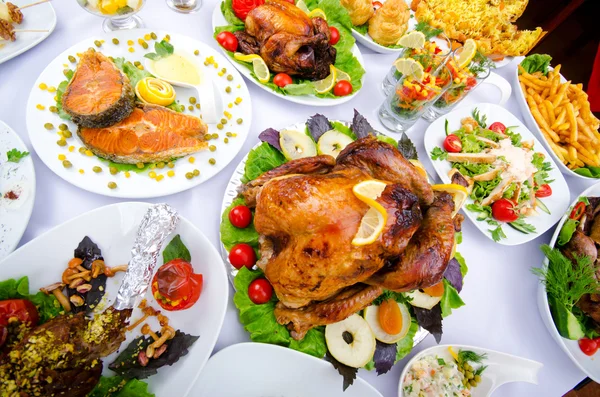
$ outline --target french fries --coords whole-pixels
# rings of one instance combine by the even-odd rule
[[[574,169],[586,166],[600,167],[600,134],[598,130],[600,122],[591,111],[587,95],[582,88],[582,84],[572,84],[570,80],[561,84],[560,75],[561,64],[545,76],[540,72],[529,74],[519,65],[519,82],[530,110],[544,136],[559,159],[570,169]]]

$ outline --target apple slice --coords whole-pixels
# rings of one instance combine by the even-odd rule
[[[352,138],[345,134],[339,131],[335,130],[329,130],[323,134],[320,138],[318,142],[317,147],[319,154],[323,154],[330,155],[336,158],[339,153],[349,144],[353,142]]]
[[[416,290],[409,292],[405,293],[406,296],[412,298],[410,302],[411,306],[419,307],[424,309],[431,310],[435,305],[441,301],[442,296],[436,297],[431,296],[425,293],[418,290]]]
[[[360,368],[366,365],[372,359],[376,346],[375,338],[368,323],[362,317],[357,314],[353,315],[340,322],[332,324],[326,326],[325,333],[325,337],[328,348],[333,357],[341,363],[354,368]]]
[[[293,160],[308,157],[317,156],[317,149],[315,144],[311,137],[302,132],[293,130],[282,130],[280,133],[280,144],[284,157],[288,160]]]

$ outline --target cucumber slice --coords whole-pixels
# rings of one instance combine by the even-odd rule
[[[538,198],[536,198],[536,206],[538,207],[544,212],[548,214],[552,214],[551,213],[547,206]]]
[[[570,310],[567,309],[563,304],[559,302],[552,296],[548,295],[549,304],[552,316],[557,329],[562,337],[573,340],[578,340],[586,336],[580,323]]]

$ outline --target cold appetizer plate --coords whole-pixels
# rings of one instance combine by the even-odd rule
[[[31,92],[27,106],[27,125],[32,145],[43,162],[56,174],[70,183],[88,191],[113,197],[142,198],[164,196],[189,189],[206,181],[221,171],[236,156],[245,141],[251,121],[251,100],[244,80],[224,57],[208,46],[189,37],[151,30],[131,30],[96,36],[82,41],[61,54],[49,64],[37,80]]]
[[[560,73],[560,64],[555,70],[550,65],[551,57],[548,55],[534,54],[525,58],[514,71],[514,83],[517,101],[526,124],[544,144],[562,172],[566,175],[590,180],[600,178],[600,159],[595,152],[600,149],[600,135],[597,130],[600,122],[590,110],[588,99],[580,84],[571,84]]]
[[[5,27],[10,25],[14,35],[14,41],[0,38],[0,64],[5,62],[29,50],[47,38],[53,31],[56,25],[57,20],[55,11],[50,2],[38,4],[36,0],[12,0],[10,3],[18,8],[25,7],[22,10],[12,11],[7,1],[2,0],[0,6],[0,23],[6,23]],[[17,15],[13,14],[17,11]]]
[[[0,121],[0,259],[12,252],[17,246],[28,224],[32,211],[35,199],[36,183],[33,162],[24,143],[16,133],[5,122]]]
[[[262,89],[288,101],[306,105],[319,106],[332,106],[344,103],[352,99],[360,90],[363,84],[365,71],[362,56],[351,33],[345,9],[338,3],[326,0],[311,3],[310,11],[304,3],[297,2],[298,7],[285,0],[275,0],[275,4],[247,4],[239,1],[223,0],[215,7],[212,18],[212,25],[215,38],[224,54],[228,56],[239,72]],[[258,26],[261,32],[275,32],[280,27],[270,25],[284,23],[291,25],[287,29],[291,31],[297,30],[303,33],[295,37],[291,32],[287,36],[273,37],[267,33],[259,33],[247,30],[246,25],[240,17],[253,19],[251,26]],[[338,33],[328,41],[324,35],[330,33],[333,28]],[[278,72],[269,69],[278,64]],[[265,51],[260,50],[265,46],[269,46],[269,50]],[[251,12],[258,7],[262,8],[247,16]]]
[[[569,190],[564,178],[546,150],[520,120],[503,108],[494,104],[479,104],[457,109],[434,121],[425,132],[425,147],[437,173],[444,182],[456,187],[465,196],[466,206],[462,209],[467,216],[488,238],[505,245],[517,245],[525,243],[541,235],[558,221],[567,207],[569,199]]]
[[[8,323],[0,318],[0,327],[8,330],[8,344],[13,342],[22,326],[35,326],[47,323],[46,328],[52,330],[48,337],[57,337],[55,344],[67,343],[61,354],[78,359],[77,375],[85,374],[96,383],[101,367],[103,376],[92,395],[109,395],[108,390],[123,387],[136,397],[164,396],[183,397],[189,395],[193,385],[214,347],[223,322],[228,299],[227,278],[218,253],[203,234],[186,219],[180,218],[177,224],[172,216],[173,209],[164,204],[121,203],[100,208],[73,219],[53,229],[25,245],[0,262],[0,304],[4,307],[2,313],[17,316],[22,323]],[[63,388],[74,388],[82,378],[70,379],[57,355],[48,343],[43,366],[57,369],[56,376],[48,380],[43,370],[32,384],[41,387],[50,384]],[[141,272],[130,276],[126,265],[133,266],[132,251],[134,247],[145,256],[136,255],[137,270],[141,262],[145,275],[150,263],[156,258],[155,274],[150,283],[139,290]],[[124,318],[126,311],[110,311],[115,300],[123,302],[123,296],[130,296],[131,289],[141,293],[131,304],[134,310],[128,318]],[[71,326],[71,338],[64,342],[57,331]],[[68,342],[79,343],[84,356],[68,347]],[[94,318],[87,326],[84,312]],[[162,232],[164,240],[162,247],[156,238]],[[79,314],[73,317],[61,315],[66,312]],[[161,251],[153,253],[150,242]],[[34,347],[25,345],[23,354]],[[6,299],[17,299],[10,306]],[[143,219],[147,226],[139,231]],[[117,290],[125,293],[117,298]],[[128,286],[121,286],[126,277]]]
[[[548,246],[541,246],[546,258],[541,268],[533,270],[540,276],[541,283],[538,289],[537,300],[541,316],[550,334],[570,359],[590,378],[596,382],[600,382],[600,363],[597,351],[599,347],[597,339],[600,334],[598,312],[600,285],[596,279],[597,266],[595,261],[597,257],[599,218],[598,214],[600,201],[600,182],[582,192],[563,215]]]
[[[410,211],[424,211],[422,231],[416,239],[403,252],[411,258],[421,249],[437,251],[442,259],[426,264],[415,283],[424,287],[399,295],[379,286],[379,280],[363,290],[365,284],[349,285],[345,289],[322,274],[339,274],[338,263],[357,264],[344,256],[360,257],[366,250],[377,250],[384,239],[371,222],[373,234],[361,234],[371,215],[356,214],[356,201],[365,185],[386,187],[382,179],[393,181],[403,177],[416,183],[409,194],[412,199],[429,190],[424,168],[416,158],[416,148],[405,135],[398,141],[376,132],[356,110],[352,122],[335,121],[318,114],[303,122],[278,130],[269,128],[258,135],[262,143],[254,147],[237,168],[225,192],[220,229],[221,252],[236,292],[234,299],[242,323],[253,341],[281,345],[331,362],[344,378],[344,388],[348,387],[358,368],[375,369],[380,374],[387,372],[430,332],[440,341],[442,319],[464,304],[459,296],[467,267],[460,253],[451,254],[450,249],[462,241],[451,196],[446,195],[430,207],[415,205]],[[301,269],[300,275],[308,284],[316,281],[327,288],[328,301],[311,296],[321,287],[303,286],[294,291],[294,297],[300,306],[287,302],[286,283],[298,275],[291,268]],[[431,271],[443,272],[442,280],[430,288],[425,285]],[[356,339],[351,351],[346,351],[347,342],[338,338],[346,331]],[[361,260],[361,266],[368,267],[377,276],[377,259]],[[396,315],[395,329],[382,324],[380,318],[391,318]],[[289,268],[283,259],[293,252],[299,252]],[[356,303],[344,309],[336,308],[350,297]],[[279,181],[292,183],[289,188],[273,187]],[[408,259],[401,269],[411,268],[418,264]],[[290,236],[288,241],[277,242],[277,235]],[[297,322],[299,313],[306,313],[303,325]],[[279,252],[269,254],[270,241]],[[373,214],[373,210],[362,207],[359,211]],[[430,192],[444,187],[432,185]],[[395,314],[381,314],[390,308]],[[378,161],[377,166],[370,167],[371,161]],[[290,199],[276,198],[280,193]],[[279,205],[266,204],[272,199]],[[263,259],[257,261],[257,250]],[[385,205],[398,205],[396,200]],[[442,246],[432,241],[445,241]],[[404,169],[398,177],[396,169]],[[436,229],[441,234],[428,233]],[[438,205],[444,206],[437,214]],[[336,313],[332,319],[327,313]],[[440,221],[443,225],[431,225]]]
[[[406,365],[400,377],[398,393],[399,397],[410,397],[424,395],[449,395],[483,397],[488,397],[499,387],[506,383],[517,382],[525,382],[537,384],[539,372],[543,366],[541,363],[504,353],[472,346],[460,345],[439,345],[424,350],[413,357]]]
[[[276,396],[290,395],[301,397],[308,397],[318,395],[345,397],[381,397],[380,393],[361,378],[357,378],[355,384],[344,392],[340,387],[339,376],[332,366],[324,361],[295,351],[274,345],[251,343],[243,343],[227,347],[211,357],[193,388],[193,395],[199,397],[209,397],[217,395],[223,397],[236,397],[242,394],[249,397]],[[222,382],[223,376],[230,374],[232,370],[239,375],[236,382]],[[310,378],[310,382],[305,381]]]

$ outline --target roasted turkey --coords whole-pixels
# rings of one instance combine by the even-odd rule
[[[271,71],[277,73],[281,72],[313,80],[323,79],[330,74],[330,65],[334,63],[336,58],[336,49],[329,44],[330,36],[329,26],[323,18],[309,18],[306,13],[294,5],[283,0],[270,0],[265,4],[261,5],[250,11],[245,20],[245,30],[234,32],[238,40],[238,51],[247,54],[257,54],[261,56]]]
[[[242,193],[248,205],[255,206],[254,224],[259,236],[261,260],[257,263],[273,286],[279,300],[275,313],[278,322],[287,325],[295,339],[301,339],[310,328],[340,321],[367,306],[382,293],[384,288],[400,292],[431,286],[441,281],[452,251],[455,227],[460,227],[460,221],[452,218],[454,202],[448,193],[434,193],[426,178],[392,146],[370,136],[351,143],[335,158],[326,155],[294,160],[268,172],[242,187]],[[374,243],[360,246],[353,245],[352,241],[369,206],[356,198],[351,188],[357,183],[372,179],[386,181],[388,185],[377,200],[387,211],[388,219],[382,233]]]

